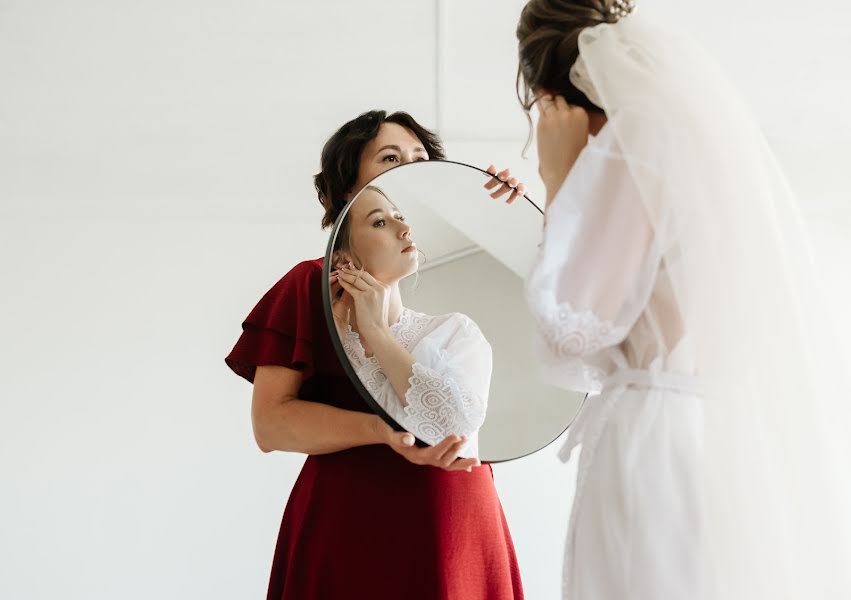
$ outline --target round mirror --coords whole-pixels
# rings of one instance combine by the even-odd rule
[[[461,457],[477,456],[482,462],[496,463],[516,459],[544,448],[564,432],[583,403],[585,394],[568,392],[540,382],[533,347],[534,326],[523,296],[523,279],[535,256],[543,227],[543,212],[525,195],[510,204],[492,198],[485,186],[494,176],[476,167],[449,161],[423,161],[396,167],[377,176],[348,203],[332,230],[324,263],[325,314],[336,350],[350,378],[371,408],[396,430],[414,433],[418,445],[435,445],[449,435],[464,435]],[[350,292],[332,275],[335,270],[350,263]],[[353,295],[361,294],[361,309]]]

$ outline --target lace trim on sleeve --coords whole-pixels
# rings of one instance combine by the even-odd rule
[[[463,435],[468,436],[476,432],[485,418],[484,410],[480,402],[466,390],[461,387],[450,377],[442,377],[434,370],[415,362],[409,382],[410,387],[406,394],[405,419],[404,426],[418,437],[431,444],[436,444],[450,435]]]
[[[529,303],[535,318],[542,338],[553,355],[560,358],[579,357],[589,355],[616,344],[625,338],[629,328],[622,326],[618,327],[612,322],[599,319],[591,310],[579,311],[573,309],[569,303],[557,303],[553,291],[530,290]]]

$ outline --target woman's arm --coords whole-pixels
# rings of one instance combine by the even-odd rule
[[[279,366],[258,366],[255,375],[252,402],[252,423],[256,442],[263,452],[270,452],[275,450],[311,454],[325,454],[365,445],[385,443],[378,424],[384,425],[376,415],[345,410],[319,403],[301,400],[296,397],[303,377],[299,371]]]
[[[409,432],[395,432],[376,415],[344,410],[319,403],[301,400],[296,397],[302,378],[300,371],[279,366],[258,366],[255,373],[251,415],[255,439],[262,452],[280,451],[297,452],[314,455],[327,454],[365,445],[386,444],[413,464],[437,467],[452,471],[463,470],[469,471],[481,463],[475,458],[458,459],[458,453],[467,439],[451,435],[435,446],[426,448],[413,447],[414,437]]]

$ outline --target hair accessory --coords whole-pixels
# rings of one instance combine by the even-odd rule
[[[610,6],[609,10],[610,14],[617,16],[618,20],[633,13],[636,9],[635,0],[615,0],[613,5]]]

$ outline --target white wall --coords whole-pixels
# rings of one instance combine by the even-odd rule
[[[540,198],[535,162],[519,160],[526,122],[513,103],[514,60],[513,29],[521,1],[468,0],[388,4],[374,0],[323,2],[77,2],[0,0],[0,384],[0,598],[262,598],[283,505],[303,459],[282,454],[262,455],[253,444],[248,412],[250,387],[227,371],[222,360],[239,333],[239,323],[261,294],[296,261],[321,255],[325,242],[311,185],[322,141],[343,121],[368,108],[407,109],[426,125],[439,127],[452,157],[479,165],[494,161],[523,175]],[[746,91],[799,191],[834,293],[838,324],[850,332],[848,172],[848,80],[842,68],[850,43],[839,37],[850,10],[836,0],[821,4],[817,15],[758,2],[647,0],[646,7],[669,8],[710,44]],[[533,457],[495,468],[496,480],[516,542],[529,598],[557,599],[561,547],[570,499],[570,469],[557,462],[552,448]]]

